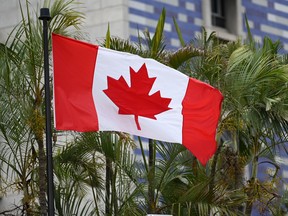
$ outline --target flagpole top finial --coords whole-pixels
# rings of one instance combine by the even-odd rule
[[[39,19],[42,20],[47,20],[47,21],[51,19],[50,12],[49,13],[49,8],[41,8],[40,11],[40,15]]]

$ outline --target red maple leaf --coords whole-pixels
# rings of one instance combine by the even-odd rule
[[[151,95],[149,93],[152,87],[156,77],[149,78],[145,62],[136,73],[130,66],[131,87],[130,88],[122,75],[118,80],[111,77],[107,76],[108,88],[103,91],[113,102],[119,109],[118,114],[129,115],[134,115],[136,124],[138,130],[142,130],[141,129],[138,118],[140,116],[157,120],[156,119],[155,115],[159,114],[166,111],[172,108],[168,107],[172,98],[165,98],[161,97],[160,90]]]

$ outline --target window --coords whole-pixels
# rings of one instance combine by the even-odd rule
[[[221,28],[226,28],[226,20],[224,4],[224,0],[211,0],[211,9],[212,25],[214,26],[223,27]]]
[[[241,0],[202,0],[202,4],[203,22],[204,26],[208,32],[215,31],[217,35],[220,39],[227,40],[236,40],[236,38],[242,34],[242,25],[241,4]]]

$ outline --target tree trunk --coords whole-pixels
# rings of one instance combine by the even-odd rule
[[[105,185],[106,189],[105,200],[105,215],[108,216],[112,215],[111,204],[111,197],[110,199],[111,192],[110,187],[111,189],[112,170],[112,164],[111,160],[107,157],[106,158],[106,180]]]
[[[116,186],[117,176],[117,167],[113,167],[113,173],[112,171],[111,176],[114,176],[111,179],[111,188],[112,192],[111,197],[111,203],[112,201],[111,206],[113,203],[113,209],[114,211],[113,216],[117,216],[118,214],[118,199]]]
[[[41,99],[36,99],[35,102],[35,106],[32,121],[33,121],[32,130],[38,145],[38,158],[39,164],[38,173],[39,177],[38,181],[39,187],[39,194],[40,214],[42,216],[46,216],[47,214],[47,204],[46,197],[47,189],[46,168],[46,158],[44,146],[44,129],[45,119],[43,115],[42,113],[41,115]]]
[[[216,151],[214,155],[211,167],[211,171],[210,175],[212,179],[210,183],[209,184],[209,190],[212,191],[213,191],[214,186],[216,179],[215,180],[216,174],[216,169],[219,155],[221,151],[224,144],[223,140],[221,138],[218,143],[219,143],[219,146],[218,146]]]
[[[23,209],[22,214],[28,216],[32,216],[31,209],[31,200],[29,192],[29,188],[24,174],[22,179],[23,189],[23,197],[22,201],[23,205]]]
[[[258,141],[258,137],[257,135],[254,139],[253,154],[253,158],[251,166],[252,166],[251,177],[248,186],[249,192],[247,193],[248,197],[248,201],[246,204],[246,215],[251,215],[253,206],[253,204],[252,200],[254,196],[254,190],[255,184],[257,180],[258,170],[258,160],[259,160],[258,156],[261,146],[261,145]]]

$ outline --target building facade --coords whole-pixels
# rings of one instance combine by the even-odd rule
[[[247,27],[245,21],[246,15],[253,38],[261,44],[265,36],[269,36],[272,40],[280,40],[283,46],[282,52],[288,52],[288,0],[77,0],[80,4],[78,9],[84,13],[86,18],[83,24],[83,31],[87,32],[87,39],[93,42],[100,41],[104,39],[109,22],[111,35],[126,39],[133,41],[137,41],[138,33],[146,29],[153,33],[162,9],[166,8],[165,39],[168,47],[172,49],[177,49],[180,45],[175,27],[173,23],[173,18],[176,19],[184,38],[185,42],[188,43],[194,38],[201,33],[203,25],[208,32],[215,31],[218,37],[223,40],[235,40],[239,38],[245,39],[247,32]],[[5,42],[9,34],[16,25],[20,22],[21,18],[20,8],[18,0],[0,0],[0,42]],[[288,182],[288,171],[287,167],[288,159],[287,154],[284,150],[278,153],[277,159],[282,167],[280,174],[283,178],[283,189],[287,189],[286,182]],[[42,0],[30,0],[31,8],[31,12],[37,12],[42,6]]]
[[[87,32],[89,36],[89,40],[93,42],[103,39],[107,31],[108,23],[110,24],[111,35],[126,39],[129,38],[133,41],[137,41],[138,32],[148,29],[152,34],[160,14],[164,7],[166,11],[165,33],[166,41],[170,48],[178,48],[180,45],[173,21],[173,16],[177,21],[179,26],[183,34],[183,38],[187,43],[201,32],[202,26],[204,26],[208,32],[216,31],[218,37],[224,40],[235,40],[239,37],[243,39],[246,37],[247,28],[245,22],[245,16],[247,17],[252,34],[255,40],[261,43],[264,37],[268,36],[274,40],[281,40],[284,51],[288,51],[288,0],[148,0],[74,0],[80,3],[78,9],[84,13],[86,18],[83,24],[83,30]],[[0,0],[0,41],[5,41],[9,32],[14,28],[21,19],[20,7],[18,0]],[[33,12],[37,12],[42,5],[42,0],[29,0]]]

